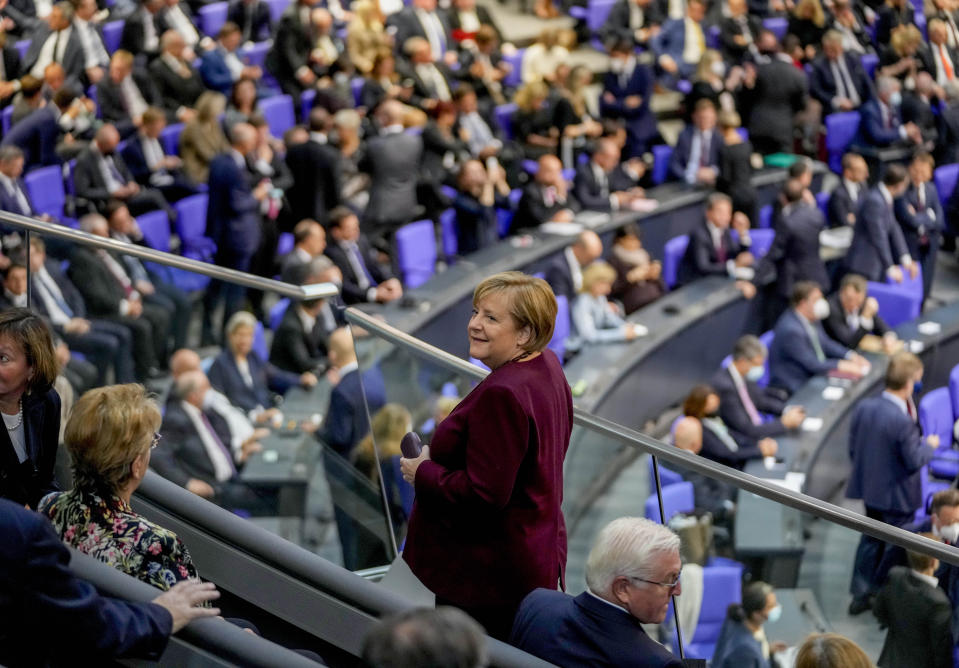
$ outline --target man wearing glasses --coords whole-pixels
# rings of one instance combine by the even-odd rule
[[[559,591],[536,589],[523,601],[515,619],[510,642],[521,649],[552,663],[563,666],[584,665],[624,668],[681,668],[681,661],[643,631],[641,623],[657,624],[664,621],[671,596],[681,594],[679,537],[667,528],[642,518],[623,517],[613,521],[603,529],[587,560],[586,569],[587,591],[575,597]]]

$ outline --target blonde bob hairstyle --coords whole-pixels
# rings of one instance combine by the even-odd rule
[[[65,429],[64,442],[71,456],[76,486],[117,495],[130,478],[131,465],[136,458],[150,449],[154,433],[160,429],[161,414],[157,404],[141,384],[124,384],[97,388],[86,392],[75,404]]]
[[[485,279],[475,289],[473,299],[474,307],[489,295],[500,292],[505,292],[509,301],[509,312],[518,330],[529,327],[531,335],[523,349],[527,352],[541,352],[552,338],[557,312],[556,298],[549,284],[544,280],[516,271],[509,271],[496,274]]]
[[[582,270],[582,286],[581,293],[589,293],[595,284],[600,283],[606,283],[613,284],[617,276],[616,270],[609,264],[602,261],[598,261],[590,264]]]

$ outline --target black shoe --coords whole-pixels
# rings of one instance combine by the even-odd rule
[[[872,608],[872,597],[867,595],[866,597],[860,598],[854,598],[851,602],[848,608],[848,614],[851,616],[856,616]]]

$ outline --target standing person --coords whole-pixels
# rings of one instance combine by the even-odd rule
[[[911,257],[915,259],[922,268],[923,302],[928,299],[932,286],[940,240],[946,224],[946,219],[936,187],[932,181],[935,162],[930,154],[922,152],[915,155],[908,168],[909,184],[904,194],[894,202],[895,216],[902,229],[903,235]]]
[[[917,420],[917,410],[912,398],[923,372],[922,362],[913,353],[901,352],[891,358],[886,374],[885,389],[881,396],[864,399],[857,406],[852,416],[849,446],[852,468],[846,493],[847,498],[863,500],[867,517],[898,527],[908,524],[922,503],[921,470],[929,461],[939,443],[938,435],[929,435],[923,440]],[[850,590],[853,596],[849,609],[849,615],[856,615],[870,608],[880,584],[877,575],[886,545],[880,540],[863,534],[858,545]]]
[[[764,155],[775,153],[792,153],[794,116],[805,108],[807,93],[806,75],[794,66],[790,58],[781,52],[780,46],[774,34],[764,30],[758,38],[758,48],[763,53],[769,54],[769,61],[754,68],[748,68],[745,79],[744,103],[750,110],[748,126],[751,141],[756,150]]]
[[[12,308],[0,313],[0,408],[5,429],[0,429],[0,497],[34,508],[45,494],[57,489],[54,472],[60,429],[60,397],[52,386],[59,370],[49,329],[42,319],[25,308]]]
[[[468,330],[471,355],[493,369],[437,428],[433,441],[416,459],[401,459],[404,478],[414,484],[417,494],[410,520],[404,556],[414,574],[437,595],[437,603],[459,606],[482,623],[493,637],[506,639],[520,601],[535,588],[555,589],[565,580],[566,532],[561,509],[563,466],[572,426],[572,396],[558,359],[546,346],[551,337],[557,310],[555,298],[546,281],[517,272],[506,272],[489,277],[476,287]]]
[[[872,281],[883,281],[887,276],[900,283],[903,279],[901,264],[910,271],[911,277],[915,278],[918,267],[914,265],[900,225],[896,221],[894,213],[894,200],[904,194],[908,186],[907,171],[900,165],[893,164],[888,166],[881,182],[864,197],[857,214],[852,243],[846,255],[847,272],[859,274]]]
[[[718,172],[716,187],[718,191],[726,194],[732,199],[733,211],[745,214],[753,225],[757,225],[757,192],[751,181],[753,172],[751,161],[753,151],[752,144],[739,134],[742,125],[740,115],[734,111],[722,111],[719,115],[719,126],[723,141],[719,148],[718,163]]]

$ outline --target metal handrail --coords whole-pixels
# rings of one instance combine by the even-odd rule
[[[664,443],[638,432],[574,407],[574,423],[580,426],[693,472],[699,473],[797,510],[913,551],[936,557],[942,561],[959,566],[959,548],[935,542],[827,502],[796,492],[754,476],[730,468]],[[345,313],[348,321],[411,353],[428,358],[431,362],[454,372],[478,379],[484,378],[489,373],[464,360],[423,342],[351,306]]]
[[[266,278],[130,243],[94,235],[59,224],[47,222],[0,210],[0,223],[27,231],[27,237],[32,232],[73,242],[78,244],[134,256],[155,263],[188,271],[226,282],[260,290],[273,292],[297,301],[337,296],[340,290],[333,283],[325,283],[297,286],[272,279]]]

